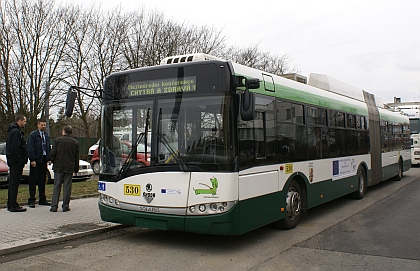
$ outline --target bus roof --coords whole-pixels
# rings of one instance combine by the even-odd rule
[[[347,103],[350,105],[361,108],[360,106],[364,108],[362,111],[367,111],[366,107],[362,106],[365,102],[363,90],[324,74],[311,73],[307,84],[302,83],[288,79],[273,74],[273,83],[281,85],[294,91],[300,90],[308,94],[320,97],[326,95],[321,93],[322,91],[327,91],[333,94],[330,98],[334,99],[338,102]],[[161,60],[160,65],[212,60],[228,61],[227,60],[203,53],[194,53],[167,57]],[[241,75],[255,77],[263,81],[262,74],[270,74],[265,72],[236,63],[232,63],[235,73]],[[382,115],[386,115],[388,120],[396,120],[401,118],[401,112],[392,112],[393,110],[380,110]],[[376,106],[382,109],[386,108],[381,98],[375,97]],[[316,88],[320,91],[315,91]],[[345,99],[350,98],[351,100]]]
[[[324,74],[311,73],[309,77],[308,84],[312,86],[345,96],[364,102],[363,90],[353,86]]]

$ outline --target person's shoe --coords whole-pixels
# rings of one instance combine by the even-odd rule
[[[40,200],[39,205],[43,205],[50,206],[51,204],[51,203],[45,200],[46,201],[41,201]]]
[[[35,208],[35,203],[33,202],[28,202],[28,206],[31,208]]]
[[[50,210],[50,212],[57,212],[57,207],[51,207]]]
[[[20,207],[12,207],[8,210],[11,212],[24,212],[28,209],[18,206]]]
[[[70,210],[70,208],[68,207],[63,207],[62,211],[65,212],[71,211]]]

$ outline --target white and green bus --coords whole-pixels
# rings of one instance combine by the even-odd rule
[[[416,166],[420,165],[420,134],[411,134],[411,156],[412,162],[410,163],[414,166],[415,164]]]
[[[407,102],[403,103],[399,101],[395,102],[391,104],[387,104],[391,107],[396,108],[409,118],[410,125],[411,141],[411,160],[412,166],[416,165],[416,166],[420,165],[420,122],[419,111],[420,106],[419,102]]]
[[[401,99],[394,97],[394,102],[386,104],[387,107],[400,111],[404,115],[409,118],[411,139],[411,162],[412,166],[415,165],[420,165],[420,116],[419,118],[420,102],[401,102]]]
[[[410,168],[410,135],[408,118],[399,113],[390,111],[378,106],[373,95],[323,75],[311,74],[308,84],[299,82],[203,54],[194,54],[164,58],[161,65],[136,69],[115,73],[105,79],[102,97],[102,126],[100,147],[101,167],[99,178],[99,207],[102,220],[146,228],[226,235],[239,235],[271,223],[283,229],[292,229],[297,225],[303,213],[308,209],[348,194],[359,199],[363,198],[367,187],[392,178],[401,179],[404,171]],[[122,128],[132,127],[131,153],[119,151],[122,143],[113,134]]]

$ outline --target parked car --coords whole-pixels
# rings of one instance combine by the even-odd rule
[[[130,142],[132,141],[132,133],[129,131],[115,131],[113,135],[118,139],[121,141],[125,141]],[[96,143],[89,147],[88,152],[88,159],[91,160],[95,151],[99,146],[100,142],[100,138]],[[148,142],[151,142],[151,134],[149,131]],[[92,160],[91,163],[92,165]]]
[[[97,147],[93,153],[91,160],[91,166],[93,170],[94,174],[98,175],[100,172],[100,162],[99,151],[99,147]]]
[[[9,183],[9,167],[8,169],[7,163],[2,160],[0,160],[0,187],[7,187]]]
[[[122,132],[120,136],[118,133],[114,133],[114,137],[115,135],[121,141],[129,142],[133,142],[132,135],[133,134],[129,131],[126,132]],[[147,140],[150,144],[151,140],[151,133],[149,130]],[[139,136],[140,133],[136,135]],[[134,142],[136,139],[135,137]]]
[[[150,147],[147,147],[148,157],[146,160],[144,154],[145,150],[144,148],[144,144],[139,144],[137,147],[137,163],[138,161],[140,166],[149,166],[150,164],[150,151],[151,151]],[[91,166],[95,174],[99,174],[100,172],[100,165],[99,148],[96,148],[96,149],[93,154],[91,161]],[[120,148],[121,158],[126,159],[128,156],[131,150],[132,146],[131,147],[131,142],[125,141],[120,141]]]
[[[95,150],[99,147],[100,140],[100,138],[97,142],[88,149],[88,159],[91,160],[93,156]]]
[[[75,174],[73,174],[73,181],[84,181],[90,178],[93,173],[90,163],[87,162],[83,160],[79,160],[79,172]],[[54,177],[54,172],[52,169],[52,164],[47,166],[46,183],[51,184],[49,183],[53,183]],[[0,160],[1,160],[7,163],[6,154],[6,143],[1,141],[0,146]],[[22,179],[29,179],[30,166],[30,162],[28,158],[28,161],[23,169],[22,175]]]

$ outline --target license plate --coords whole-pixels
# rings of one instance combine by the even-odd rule
[[[140,196],[140,185],[128,184],[124,184],[124,195],[135,196]]]

